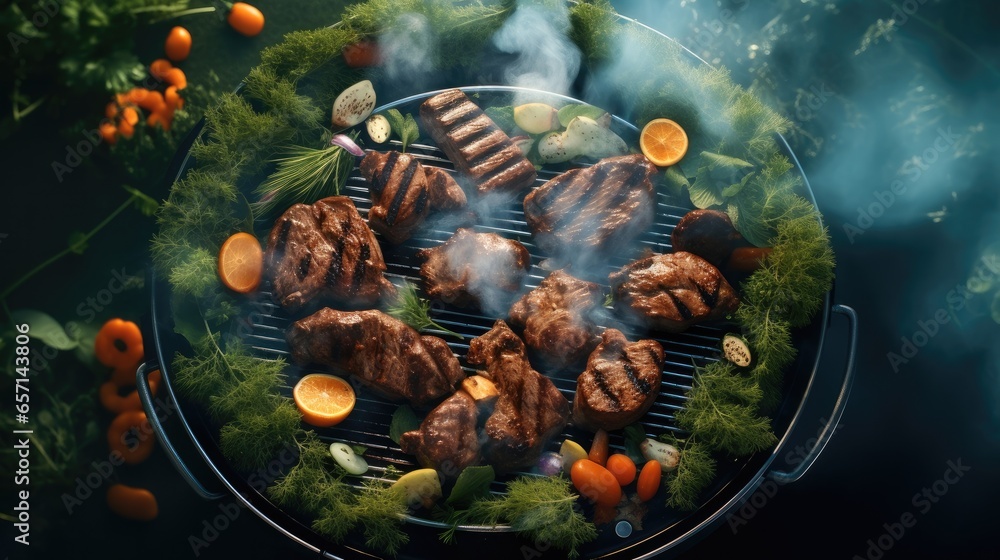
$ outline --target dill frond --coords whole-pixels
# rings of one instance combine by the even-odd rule
[[[264,49],[261,53],[261,68],[286,78],[294,83],[325,65],[329,62],[340,57],[343,47],[361,39],[362,35],[355,30],[343,27],[324,27],[317,29],[296,31],[286,34],[281,42]]]
[[[295,434],[301,429],[301,415],[291,399],[283,399],[274,409],[266,413],[243,412],[238,415],[235,419],[224,425],[220,431],[220,447],[226,458],[239,468],[250,469],[261,468],[273,459],[280,448],[293,442]]]
[[[386,310],[388,314],[402,321],[419,332],[429,328],[433,328],[439,330],[463,340],[463,336],[439,325],[430,318],[430,304],[428,300],[419,297],[416,287],[407,281],[398,291],[397,298],[393,304]]]
[[[699,505],[698,498],[715,477],[716,463],[710,452],[702,445],[690,438],[681,445],[678,467],[670,476],[666,483],[668,491],[667,506],[687,511],[696,509]]]
[[[192,250],[183,261],[179,263],[170,270],[168,278],[176,294],[187,294],[197,297],[201,297],[205,295],[215,287],[218,281],[216,256],[208,251],[200,247]]]
[[[569,36],[580,50],[585,61],[592,65],[598,65],[613,59],[614,47],[619,29],[619,20],[614,9],[608,0],[584,0],[570,7],[570,22],[572,27]]]
[[[323,117],[323,111],[315,104],[311,98],[297,93],[295,83],[285,79],[279,78],[272,68],[261,66],[256,66],[250,71],[244,80],[247,96],[260,101],[273,112],[281,116],[293,125],[300,137],[305,137],[310,133],[318,137],[322,129],[321,121]]]
[[[255,173],[261,169],[275,146],[287,143],[295,135],[295,129],[277,114],[270,112],[258,113],[247,100],[235,93],[226,93],[221,96],[218,102],[206,112],[208,140],[196,142],[191,151],[200,168],[229,174],[235,177],[245,173]]]

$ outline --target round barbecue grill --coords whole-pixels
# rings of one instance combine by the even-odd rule
[[[798,357],[787,370],[782,401],[773,415],[773,427],[779,441],[772,450],[736,460],[719,460],[714,484],[703,493],[703,504],[692,513],[668,509],[659,497],[651,502],[641,530],[627,525],[604,527],[597,540],[579,549],[585,557],[642,558],[680,547],[709,532],[769,478],[785,484],[799,479],[819,456],[834,430],[845,407],[853,377],[856,319],[851,308],[833,304],[829,293],[823,307],[810,325],[793,333]],[[187,402],[174,390],[170,365],[174,354],[191,350],[185,339],[174,332],[172,303],[169,284],[153,282],[151,328],[154,352],[138,373],[139,388],[149,419],[171,461],[196,492],[206,498],[219,498],[230,494],[284,535],[325,558],[372,558],[373,554],[357,536],[337,545],[312,530],[305,518],[273,504],[262,490],[260,478],[271,482],[294,463],[280,464],[270,473],[248,473],[237,470],[225,459],[218,446],[218,428],[201,408]],[[641,419],[644,430],[651,435],[677,430],[673,415],[685,406],[685,393],[691,388],[695,365],[717,360],[719,343],[724,331],[717,327],[698,325],[681,334],[653,336],[666,350],[662,389],[653,408]],[[850,330],[843,381],[824,428],[802,462],[791,472],[778,471],[774,460],[798,443],[792,438],[817,380],[819,362],[832,312],[848,318]],[[389,423],[398,404],[384,401],[361,388],[354,412],[340,425],[315,431],[326,442],[341,441],[365,447],[370,469],[365,476],[379,478],[389,465],[405,472],[420,467],[389,438]],[[437,535],[447,527],[425,515],[413,515],[406,520],[410,541],[399,558],[434,557],[489,549],[488,557],[507,558],[522,554],[522,547],[547,548],[547,543],[531,543],[511,534],[509,526],[460,526],[457,545],[442,545]],[[230,335],[236,336],[262,360],[288,357],[289,351],[284,335],[292,319],[273,301],[266,285],[245,308],[252,310]],[[631,250],[612,257],[603,267],[587,271],[598,282],[644,252],[670,252],[670,233],[689,208],[682,199],[658,192],[655,224],[638,238]],[[479,218],[474,228],[478,232],[493,232],[522,242],[532,255],[532,265],[523,290],[534,289],[548,274],[545,255],[533,244],[519,200]],[[419,286],[417,250],[442,244],[455,232],[452,225],[433,222],[401,246],[382,245],[389,279],[399,287],[404,281]],[[445,339],[469,375],[476,371],[465,363],[469,340],[488,331],[497,317],[470,310],[435,304],[432,317],[439,325],[464,336],[464,341],[429,328],[427,332]],[[481,106],[509,104],[513,98],[559,105],[578,101],[546,92],[498,86],[462,87]],[[156,416],[145,374],[159,368],[169,397],[177,403],[176,417],[184,432],[168,434]],[[366,184],[356,167],[341,194],[351,197],[363,216],[371,205]],[[448,159],[432,144],[416,144],[406,150],[425,164],[456,173]],[[416,114],[421,102],[438,92],[434,91],[407,97],[378,108],[375,113],[394,108]],[[576,372],[541,372],[548,374],[560,391],[572,402]],[[202,461],[223,488],[214,492],[187,464]],[[614,117],[613,129],[634,146],[638,130],[623,118]],[[564,438],[589,442],[589,434],[569,426],[548,445],[553,452]],[[777,140],[802,177],[805,195],[815,203],[810,187],[788,144],[780,136]],[[643,334],[617,321],[609,310],[601,326],[622,329],[631,341]],[[182,457],[170,440],[177,436],[190,438],[197,456]],[[288,366],[286,396],[300,376],[317,370]],[[511,476],[532,475],[523,471],[498,478],[491,490],[501,493]],[[537,187],[562,171],[544,169],[538,173]],[[177,172],[178,179],[193,163],[182,153]],[[612,450],[625,447],[619,434],[612,434]],[[398,143],[379,149],[399,149]]]

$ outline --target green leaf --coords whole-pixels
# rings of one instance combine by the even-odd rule
[[[491,465],[465,467],[459,476],[445,504],[459,508],[468,507],[474,500],[485,497],[489,494],[490,485],[495,479],[495,471]]]
[[[690,188],[690,183],[688,179],[676,165],[665,169],[663,174],[664,184],[667,189],[667,194],[672,196],[679,197],[683,194],[684,190]]]
[[[584,116],[596,120],[607,112],[600,108],[587,104],[571,104],[563,107],[558,110],[558,119],[562,127],[567,127],[570,121],[577,116]]]
[[[28,309],[22,309],[11,312],[11,318],[14,324],[29,324],[29,335],[33,339],[38,340],[57,350],[71,350],[77,347],[78,343],[70,338],[59,322],[47,314],[40,311]]]
[[[386,117],[394,134],[398,137],[402,144],[401,152],[405,152],[407,147],[419,138],[419,127],[411,114],[402,115],[397,109],[389,109],[385,114]]]
[[[389,428],[389,438],[398,445],[400,440],[400,436],[405,432],[418,429],[420,425],[420,420],[410,406],[405,404],[398,407],[393,414]]]
[[[641,451],[640,444],[646,437],[645,431],[640,424],[630,424],[623,429],[623,433],[624,437],[626,454],[638,464],[644,459]]]
[[[702,166],[698,170],[694,183],[690,185],[689,190],[692,202],[698,208],[706,208],[721,205],[730,197],[736,195],[745,183],[745,173],[753,168],[753,164],[741,159],[711,152],[703,151],[701,155]],[[731,187],[741,183],[742,185],[735,189]]]
[[[124,184],[122,187],[134,197],[133,206],[145,216],[154,216],[159,208],[159,203],[154,199],[134,188]]]
[[[83,254],[88,246],[86,235],[83,232],[75,231],[69,235],[68,242],[68,246],[71,251],[76,254]]]
[[[689,189],[689,194],[691,201],[697,208],[702,209],[720,205],[724,202],[721,190],[713,181],[709,175],[706,167],[700,168],[694,183],[690,184]]]

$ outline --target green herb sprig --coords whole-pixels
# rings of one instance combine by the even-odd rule
[[[272,217],[276,210],[283,210],[295,203],[310,204],[327,196],[339,195],[355,163],[355,157],[339,146],[330,146],[322,148],[313,148],[297,146],[288,149],[285,156],[276,160],[277,170],[254,190],[259,199],[253,206],[255,215],[259,217]]]
[[[388,314],[400,320],[419,331],[429,328],[437,329],[463,340],[463,336],[439,325],[430,318],[430,304],[428,300],[419,297],[416,287],[412,283],[406,282],[398,291],[397,298],[390,306],[387,311]]]

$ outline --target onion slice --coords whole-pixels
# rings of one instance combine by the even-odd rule
[[[343,134],[337,134],[332,137],[331,141],[331,145],[338,146],[355,156],[360,157],[365,157],[365,151],[347,135]]]

